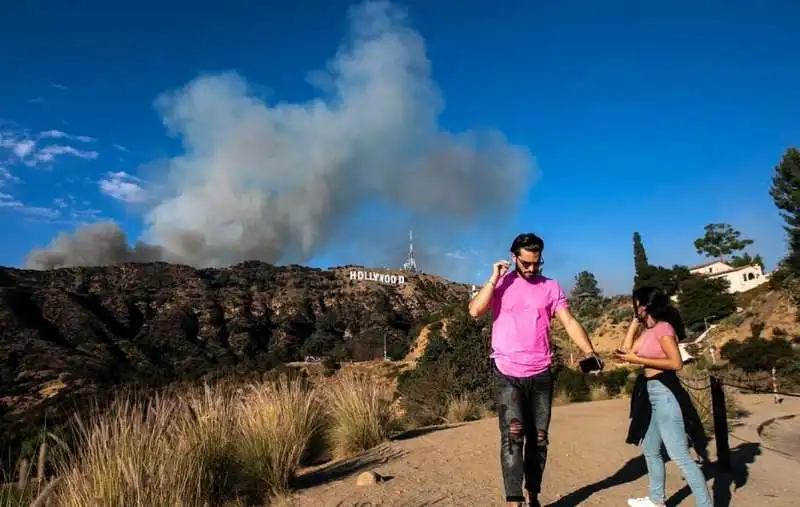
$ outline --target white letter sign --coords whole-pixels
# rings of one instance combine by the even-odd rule
[[[349,274],[349,280],[366,281],[373,281],[393,285],[404,285],[406,281],[405,276],[373,272],[368,272],[360,270],[352,270]]]

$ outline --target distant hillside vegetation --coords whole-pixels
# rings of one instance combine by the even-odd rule
[[[423,319],[455,304],[467,304],[469,287],[425,274],[405,274],[407,282],[399,286],[371,280],[350,280],[350,269],[385,272],[349,266],[325,270],[296,266],[280,267],[258,262],[249,262],[222,269],[200,269],[164,263],[131,264],[41,271],[0,268],[0,422],[0,452],[5,453],[43,430],[45,420],[49,430],[57,426],[94,396],[104,396],[117,386],[158,387],[208,376],[260,374],[280,364],[313,356],[331,356],[338,360],[365,360],[383,357],[384,338],[389,356],[400,360],[406,353]]]

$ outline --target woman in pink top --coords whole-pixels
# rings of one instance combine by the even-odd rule
[[[651,287],[642,287],[633,292],[633,302],[635,317],[629,328],[621,350],[617,350],[617,356],[630,363],[642,365],[644,370],[637,380],[631,403],[631,422],[627,442],[637,444],[641,442],[650,480],[649,495],[643,498],[628,499],[630,507],[654,507],[663,506],[665,501],[665,466],[661,451],[662,444],[671,458],[680,468],[695,498],[697,507],[713,507],[706,480],[698,464],[691,459],[688,450],[687,433],[697,449],[704,453],[706,439],[704,431],[690,398],[681,385],[676,372],[682,368],[682,361],[678,345],[678,340],[685,337],[683,324],[677,311],[670,303],[668,296],[661,290]],[[644,328],[637,339],[640,328]]]

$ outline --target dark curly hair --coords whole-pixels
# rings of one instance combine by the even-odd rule
[[[532,233],[522,233],[515,237],[509,251],[515,255],[519,255],[522,249],[533,251],[538,251],[540,252],[544,250],[544,242],[542,238]]]
[[[664,291],[656,287],[650,286],[644,286],[634,290],[632,297],[634,309],[634,314],[638,316],[638,309],[643,308],[648,315],[658,322],[666,322],[670,324],[675,331],[678,341],[682,341],[686,339],[686,331],[684,322],[678,310],[672,305],[670,300]]]

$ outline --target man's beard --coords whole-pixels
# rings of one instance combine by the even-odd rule
[[[521,267],[518,261],[515,265],[516,270],[519,275],[526,279],[531,279],[535,277],[539,272],[539,268],[538,264],[534,266],[532,270],[529,272],[524,271]]]

